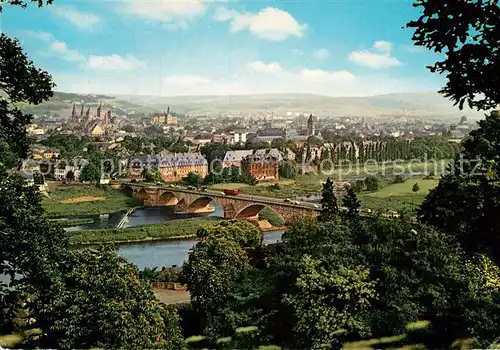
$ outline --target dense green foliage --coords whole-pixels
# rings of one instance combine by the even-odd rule
[[[292,161],[288,160],[287,160],[280,162],[279,171],[279,175],[284,178],[289,179],[294,179],[297,177],[299,170],[298,172],[298,167],[296,163]]]
[[[148,182],[159,183],[157,182],[163,183],[163,180],[161,176],[160,172],[158,168],[153,168],[147,167],[142,171],[141,175],[147,183]]]
[[[489,282],[483,260],[469,259],[452,239],[427,227],[413,224],[408,218],[389,220],[375,217],[361,223],[353,216],[347,216],[345,223],[304,221],[297,223],[287,231],[282,244],[267,248],[260,246],[254,228],[245,223],[229,222],[198,233],[201,239],[183,269],[183,282],[187,284],[191,294],[193,306],[200,315],[208,342],[233,335],[233,329],[251,324],[258,330],[231,346],[241,348],[251,348],[261,344],[273,344],[288,348],[337,348],[343,343],[364,338],[389,336],[405,331],[406,324],[425,318],[432,322],[422,343],[431,348],[444,348],[456,339],[477,337],[475,345],[485,347],[497,336],[496,322],[500,321],[499,288]],[[350,225],[353,217],[358,225]],[[499,278],[498,270],[492,274]]]
[[[500,162],[498,158],[498,146],[500,142],[500,112],[492,112],[486,119],[479,122],[479,129],[471,132],[470,137],[463,142],[464,153],[455,159],[450,167],[450,171],[441,178],[437,187],[430,192],[418,212],[421,221],[432,225],[442,231],[454,236],[467,252],[484,252],[490,255],[496,262],[500,262],[500,222],[497,217],[500,212]]]
[[[422,14],[418,19],[407,24],[408,28],[414,28],[413,40],[416,45],[423,46],[439,54],[444,59],[428,67],[430,71],[446,75],[448,80],[445,86],[439,91],[445,96],[449,98],[462,108],[465,102],[471,107],[486,110],[497,107],[500,102],[500,97],[497,74],[499,67],[500,58],[498,50],[500,37],[499,21],[500,15],[500,8],[497,0],[416,0],[414,6],[422,9]]]
[[[86,249],[69,251],[59,264],[60,276],[50,295],[40,295],[36,302],[45,305],[52,305],[36,319],[48,332],[37,339],[35,344],[44,348],[125,348],[129,349],[144,348],[161,348],[178,349],[182,348],[182,339],[178,325],[179,320],[176,314],[167,308],[156,299],[148,283],[139,279],[139,273],[136,267],[128,263],[111,248],[101,248],[97,250]]]
[[[379,186],[379,181],[377,177],[373,176],[369,176],[365,178],[364,183],[365,186],[367,191],[369,191],[373,192],[378,190],[380,185]]]
[[[241,168],[236,166],[228,167],[222,167],[216,166],[205,178],[203,182],[204,184],[211,185],[221,183],[243,183],[251,185],[255,185],[257,181],[250,173]]]
[[[322,195],[321,202],[322,208],[321,213],[318,220],[324,222],[333,221],[338,216],[339,210],[338,206],[337,199],[334,192],[333,182],[332,182],[329,177],[323,185]]]
[[[194,172],[189,172],[187,176],[186,177],[182,179],[182,182],[187,185],[197,187],[197,188],[201,185],[202,181],[202,179],[200,175],[198,173]]]
[[[0,159],[0,254],[0,334],[20,334],[15,340],[21,348],[127,348],[132,349],[145,347],[178,349],[183,347],[178,316],[172,311],[167,309],[156,300],[149,285],[139,279],[137,268],[125,262],[113,249],[85,250],[70,250],[68,236],[59,225],[52,223],[45,217],[39,192],[35,187],[29,186],[19,175],[7,173],[5,166],[12,162],[13,154],[19,160],[27,157],[30,142],[26,135],[26,127],[31,121],[31,116],[14,107],[19,103],[39,104],[52,96],[53,83],[49,74],[35,68],[22,51],[18,41],[10,39],[1,33],[0,41],[0,143],[7,145],[9,158]],[[23,5],[25,1],[11,0],[10,4]],[[4,147],[0,153],[1,158],[7,155]]]

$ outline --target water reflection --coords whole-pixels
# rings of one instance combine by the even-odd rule
[[[139,269],[143,269],[146,267],[170,267],[173,265],[181,266],[188,258],[189,250],[198,242],[195,240],[185,240],[183,241],[151,242],[152,243],[140,243],[128,245],[123,245],[118,248],[118,253],[125,257],[130,262],[138,266]],[[263,234],[264,244],[275,243],[281,240],[281,237],[284,231],[276,231],[274,232],[268,232]]]
[[[126,220],[123,228],[143,225],[160,223],[172,220],[184,219],[188,218],[204,216],[214,216],[223,217],[223,211],[221,207],[217,205],[214,206],[215,211],[210,213],[194,214],[175,214],[173,206],[165,207],[145,207],[136,209]],[[115,228],[125,215],[126,211],[122,211],[113,213],[101,215],[80,217],[73,217],[67,219],[92,219],[93,223],[77,226],[65,228],[66,231],[71,232],[89,230],[112,228]]]

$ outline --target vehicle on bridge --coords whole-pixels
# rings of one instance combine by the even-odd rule
[[[236,189],[225,189],[223,190],[224,194],[229,195],[231,195],[235,196],[239,194],[239,191]]]

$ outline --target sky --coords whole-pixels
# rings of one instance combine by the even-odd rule
[[[437,60],[436,54],[412,45],[412,30],[403,28],[408,21],[418,18],[419,10],[412,7],[412,0],[300,0],[280,1],[258,0],[247,1],[165,0],[90,0],[72,1],[55,0],[53,5],[42,8],[32,5],[25,9],[5,5],[0,18],[1,31],[20,40],[24,50],[37,66],[51,73],[59,91],[85,93],[175,96],[180,95],[223,95],[277,93],[306,93],[333,96],[362,96],[391,93],[437,91],[444,82],[443,78],[429,72],[425,67]]]

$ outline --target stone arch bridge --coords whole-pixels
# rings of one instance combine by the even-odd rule
[[[236,196],[226,195],[221,192],[215,191],[201,191],[178,188],[158,186],[152,186],[131,183],[129,184],[122,184],[121,189],[136,198],[143,201],[146,206],[175,206],[176,212],[189,213],[199,213],[206,212],[208,206],[212,203],[217,204],[224,209],[224,219],[255,219],[264,207],[269,207],[278,213],[288,223],[302,219],[309,218],[316,216],[320,209],[311,203],[306,203],[294,204],[280,199],[257,196],[253,196],[240,194]]]

